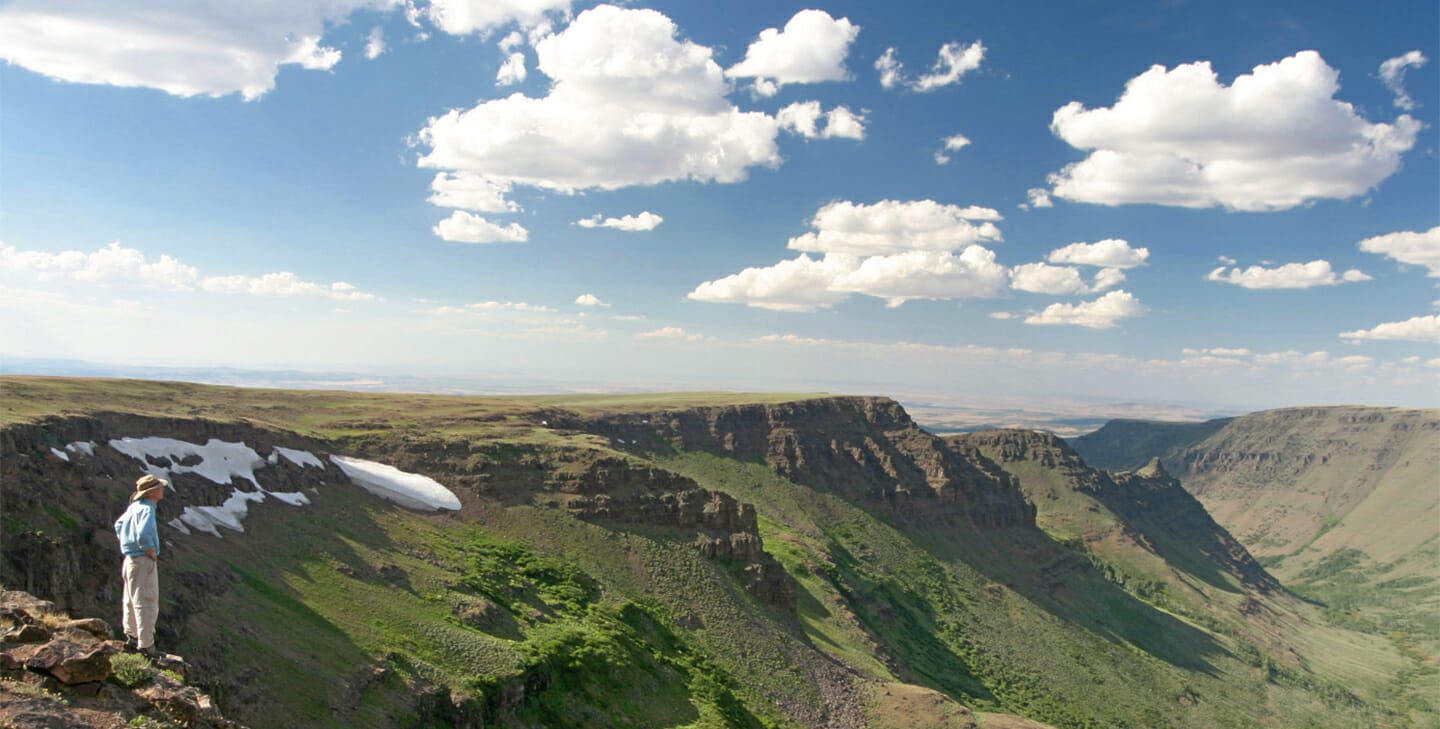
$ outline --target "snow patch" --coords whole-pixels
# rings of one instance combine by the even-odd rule
[[[233,531],[244,533],[242,521],[248,511],[249,503],[264,501],[266,492],[246,492],[236,489],[221,506],[189,506],[183,511],[178,520],[189,527],[220,537],[217,526],[223,526]]]
[[[325,466],[321,460],[313,454],[307,451],[287,448],[276,446],[269,457],[269,462],[273,465],[278,463],[279,457],[283,457],[292,463],[301,467],[310,466],[324,470]]]
[[[238,478],[250,481],[259,491],[234,490],[224,503],[218,506],[187,506],[179,517],[166,523],[187,536],[194,530],[220,537],[219,526],[238,532],[244,532],[242,521],[248,512],[249,504],[263,502],[268,495],[295,507],[312,503],[302,492],[270,492],[261,485],[255,475],[255,469],[264,467],[267,461],[245,443],[234,443],[211,439],[203,446],[168,438],[151,437],[115,439],[108,442],[112,448],[141,462],[148,474],[169,480],[175,473],[195,473],[217,484],[233,485]],[[272,452],[269,463],[276,464],[279,455],[300,466],[312,465],[324,469],[324,463],[307,451],[277,448]],[[67,447],[89,452],[93,456],[93,444],[77,443]],[[200,458],[198,465],[189,466],[180,465],[180,460]],[[170,464],[163,467],[152,462],[152,458]]]
[[[70,461],[69,455],[64,451],[53,447],[49,450],[57,457],[66,462]]]
[[[254,468],[264,466],[264,460],[252,449],[244,443],[231,443],[212,438],[203,446],[168,438],[152,437],[148,438],[123,438],[109,441],[109,446],[146,464],[147,472],[160,478],[168,478],[170,473],[194,473],[216,483],[230,485],[236,477],[247,479],[259,489],[259,484],[254,475]],[[203,460],[196,466],[179,465],[179,460],[198,455]],[[146,457],[167,458],[173,463],[167,467],[157,466]]]
[[[96,444],[92,441],[89,442],[81,441],[69,443],[66,447],[66,451],[82,453],[87,456],[93,457]]]
[[[410,508],[425,510],[447,509],[458,510],[461,505],[458,497],[446,487],[426,476],[405,472],[391,466],[361,459],[333,455],[329,458],[355,483],[371,493]]]

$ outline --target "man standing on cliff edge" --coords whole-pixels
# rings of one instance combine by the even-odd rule
[[[123,569],[124,588],[122,608],[127,649],[134,649],[153,659],[161,655],[154,645],[154,634],[159,612],[158,559],[160,548],[156,507],[159,501],[164,498],[169,482],[149,474],[138,479],[127,510],[116,520],[114,526],[124,558]]]

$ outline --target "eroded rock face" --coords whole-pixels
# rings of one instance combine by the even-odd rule
[[[948,449],[943,441],[917,427],[899,404],[885,398],[839,397],[784,403],[692,408],[681,410],[606,416],[566,424],[605,437],[621,449],[701,451],[727,457],[764,462],[779,475],[796,482],[905,517],[969,521],[977,527],[1034,526],[1034,511],[1012,478],[974,451]]]

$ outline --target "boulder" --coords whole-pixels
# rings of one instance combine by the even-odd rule
[[[109,653],[103,646],[88,649],[66,641],[50,641],[29,657],[25,664],[28,669],[46,672],[66,685],[103,681],[111,675],[111,666]]]

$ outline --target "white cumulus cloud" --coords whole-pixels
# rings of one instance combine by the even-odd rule
[[[718,280],[703,282],[686,297],[693,300],[718,303],[744,303],[753,307],[784,311],[810,311],[835,305],[849,297],[849,292],[834,291],[831,286],[835,279],[858,268],[859,260],[853,256],[828,255],[816,261],[804,253],[795,259],[781,262],[769,267],[752,267]]]
[[[1342,199],[1365,193],[1398,170],[1401,155],[1412,148],[1422,123],[1404,114],[1392,124],[1367,122],[1349,103],[1336,100],[1339,73],[1313,51],[1304,51],[1278,62],[1257,67],[1228,86],[1221,84],[1208,61],[1181,65],[1171,70],[1157,65],[1126,83],[1125,92],[1112,107],[1089,109],[1074,101],[1054,112],[1051,131],[1077,149],[1091,150],[1090,156],[1049,176],[1053,195],[1074,201],[1110,205],[1145,203],[1196,208],[1216,206],[1251,211],[1288,209],[1315,199]]]
[[[1058,303],[1050,305],[1040,313],[1026,318],[1024,323],[1036,325],[1074,325],[1100,329],[1114,327],[1119,320],[1143,315],[1149,310],[1134,296],[1122,289],[1108,293],[1093,301],[1078,304]]]
[[[439,222],[433,228],[434,234],[447,241],[473,243],[524,242],[528,239],[528,231],[517,223],[511,223],[507,227],[488,221],[483,217],[461,210],[455,210],[450,217]]]
[[[141,251],[114,243],[94,252],[68,251],[57,253],[20,250],[8,245],[0,245],[0,270],[34,275],[42,282],[69,281],[113,287],[129,287],[175,292],[190,292],[198,289],[213,293],[246,294],[261,296],[318,296],[347,301],[368,301],[378,299],[374,295],[356,290],[355,286],[345,282],[322,284],[305,281],[292,272],[267,273],[257,277],[238,275],[202,277],[196,267],[182,263],[173,257],[163,254],[155,261],[149,261]]]
[[[587,228],[610,228],[630,232],[653,230],[663,222],[663,217],[648,211],[644,211],[636,215],[626,215],[620,218],[604,218],[600,213],[589,218],[576,221],[577,225]]]
[[[1043,188],[1031,188],[1027,190],[1027,203],[1021,205],[1021,207],[1046,208],[1055,207],[1047,189]]]
[[[810,101],[793,103],[781,109],[775,117],[781,129],[797,133],[807,138],[832,138],[836,137],[856,139],[864,139],[864,115],[852,111],[847,107],[841,106],[824,113],[819,101]],[[826,121],[823,131],[818,124],[823,117]]]
[[[571,0],[430,0],[426,15],[431,22],[445,32],[456,35],[487,32],[515,21],[529,28],[543,23],[549,13],[569,11]]]
[[[10,245],[0,245],[0,269],[13,272],[32,273],[41,281],[69,280],[97,284],[131,284],[146,288],[175,291],[189,291],[199,278],[198,269],[181,263],[173,257],[162,254],[157,261],[148,261],[141,251],[121,246],[118,241],[94,252],[68,251],[54,253],[20,250]]]
[[[748,268],[736,274],[700,284],[688,297],[700,301],[745,303],[750,306],[787,311],[806,311],[833,306],[855,293],[880,298],[893,308],[913,299],[983,298],[1001,295],[1010,283],[1010,269],[996,262],[994,253],[975,242],[981,239],[1000,240],[1000,231],[990,222],[1001,218],[994,209],[943,205],[931,200],[901,202],[889,200],[870,205],[841,201],[823,206],[811,221],[816,231],[789,240],[789,248],[807,253],[772,266]],[[824,254],[821,258],[811,258],[809,253]]]
[[[1077,242],[1052,251],[1046,259],[1050,262],[1099,266],[1109,268],[1126,269],[1144,265],[1149,255],[1148,248],[1131,248],[1127,241],[1120,239],[1106,239],[1091,243]]]
[[[1382,323],[1371,329],[1345,332],[1338,335],[1342,338],[1354,340],[1393,340],[1432,343],[1440,344],[1440,315],[1415,316],[1405,321]]]
[[[810,9],[797,12],[781,31],[772,27],[761,32],[758,39],[749,46],[744,60],[724,72],[726,76],[734,78],[755,78],[755,92],[763,96],[771,96],[786,84],[847,80],[848,76],[844,64],[850,46],[861,28],[845,18],[835,19],[823,10]]]
[[[1363,251],[1383,255],[1404,264],[1417,265],[1427,268],[1429,277],[1440,278],[1440,225],[1424,232],[1402,231],[1373,237],[1362,240],[1357,246]]]
[[[916,250],[891,255],[867,257],[855,270],[840,274],[830,285],[831,291],[852,292],[884,299],[892,308],[914,299],[990,298],[1000,295],[1009,282],[1009,270],[997,263],[993,252],[979,245],[970,245],[958,255],[942,251]]]
[[[589,293],[585,293],[577,297],[574,303],[581,306],[590,307],[608,307],[609,305],[594,295]]]
[[[848,201],[831,202],[817,212],[810,224],[817,230],[791,239],[787,247],[794,250],[824,253],[841,253],[865,256],[893,254],[913,250],[952,251],[983,240],[1002,240],[1000,230],[991,222],[1002,219],[996,210],[974,206],[963,208],[953,205],[943,205],[932,200],[904,201],[885,200],[874,204],[859,204]]]
[[[907,79],[902,64],[897,57],[897,50],[891,46],[875,63],[875,68],[879,71],[882,87],[889,89],[902,85],[916,92],[928,92],[960,82],[965,74],[978,69],[983,61],[986,50],[980,40],[967,45],[956,42],[945,43],[939,51],[938,57],[929,72],[913,79]]]
[[[955,151],[971,144],[971,139],[959,134],[942,139],[942,150],[935,152],[934,157],[938,164],[946,164],[952,159],[944,152]]]
[[[275,272],[256,277],[239,275],[208,277],[200,281],[200,287],[206,291],[215,293],[286,297],[295,296],[319,296],[344,301],[369,301],[377,299],[374,295],[357,291],[353,285],[343,282],[337,282],[327,285],[304,281],[291,272]]]
[[[1332,270],[1331,264],[1323,259],[1305,263],[1289,263],[1273,268],[1266,268],[1262,266],[1251,266],[1243,270],[1239,267],[1229,268],[1225,266],[1216,268],[1206,275],[1206,280],[1232,284],[1249,289],[1304,289],[1320,286],[1372,280],[1370,276],[1356,269],[1351,269],[1339,274]]]
[[[1125,280],[1125,274],[1116,268],[1105,268],[1097,273],[1093,282],[1089,284],[1085,283],[1078,269],[1067,266],[1053,266],[1043,262],[1017,265],[1011,272],[1011,288],[1022,291],[1055,295],[1070,295],[1096,293],[1114,287]]]
[[[523,82],[528,77],[524,54],[517,51],[509,54],[506,60],[497,72],[496,86],[508,86]]]
[[[482,212],[500,213],[520,211],[520,206],[506,198],[512,187],[510,183],[469,172],[450,173],[441,172],[436,174],[431,183],[432,194],[427,200],[436,206],[459,208]]]
[[[1381,65],[1379,71],[1383,84],[1395,94],[1394,105],[1400,109],[1411,110],[1415,108],[1416,104],[1406,91],[1404,85],[1404,77],[1407,70],[1411,68],[1418,68],[1424,65],[1428,59],[1418,50],[1412,50],[1404,55],[1386,60]]]
[[[660,12],[603,5],[581,13],[563,32],[546,36],[535,44],[539,70],[553,79],[547,97],[534,98],[516,94],[432,118],[417,138],[430,150],[419,159],[420,166],[475,174],[494,180],[570,193],[586,189],[611,189],[679,180],[734,182],[744,179],[750,166],[778,166],[781,161],[775,141],[780,123],[766,113],[741,111],[726,100],[728,85],[709,48],[677,39],[677,26]]]
[[[156,88],[177,96],[221,96],[238,92],[247,100],[257,99],[272,88],[281,66],[294,65],[313,70],[328,70],[341,60],[341,50],[323,45],[324,32],[360,9],[385,10],[394,4],[389,0],[297,0],[247,4],[244,8],[216,0],[145,0],[121,3],[104,0],[13,0],[0,9],[0,58],[54,79],[80,83]]]
[[[382,27],[377,25],[373,27],[368,36],[364,52],[366,58],[372,60],[377,58],[387,50]]]

